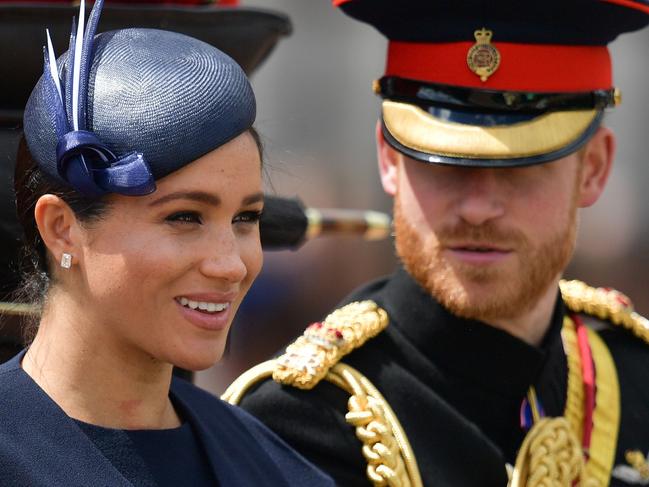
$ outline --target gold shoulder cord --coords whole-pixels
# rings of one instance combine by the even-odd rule
[[[371,301],[364,301],[350,304],[330,314],[323,322],[310,325],[298,339],[288,346],[284,355],[258,365],[243,374],[226,390],[222,398],[233,404],[238,404],[248,389],[256,383],[271,376],[278,383],[304,389],[313,389],[323,378],[350,394],[346,421],[355,428],[356,435],[362,443],[362,453],[367,462],[367,476],[375,486],[423,487],[417,464],[411,447],[406,435],[395,414],[388,403],[370,381],[357,370],[340,362],[341,358],[381,332],[388,324],[387,313]]]

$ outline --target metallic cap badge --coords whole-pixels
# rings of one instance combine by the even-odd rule
[[[500,53],[496,47],[491,44],[491,40],[493,32],[483,27],[483,28],[474,32],[476,43],[469,50],[467,54],[467,63],[469,68],[484,82],[498,69],[500,62]]]

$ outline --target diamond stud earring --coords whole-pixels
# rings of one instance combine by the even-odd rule
[[[61,267],[66,269],[70,269],[72,261],[72,255],[68,253],[63,253],[61,257],[60,265]]]

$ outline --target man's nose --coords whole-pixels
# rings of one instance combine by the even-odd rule
[[[506,196],[502,185],[499,180],[497,169],[488,169],[473,168],[465,170],[466,172],[457,205],[458,216],[471,225],[477,226],[498,218],[504,214]]]

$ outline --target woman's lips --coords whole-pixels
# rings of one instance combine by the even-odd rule
[[[228,295],[203,294],[197,295],[190,294],[176,297],[175,301],[182,316],[196,326],[202,329],[213,331],[218,331],[226,329],[229,326],[231,314],[231,305],[235,298],[230,292]]]

